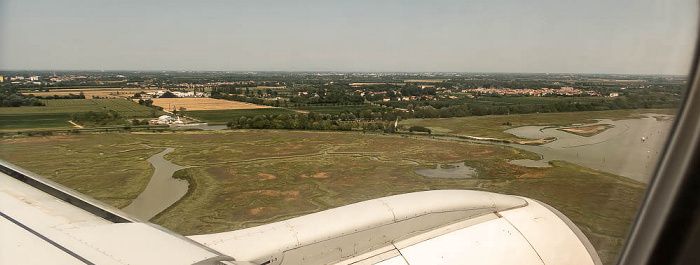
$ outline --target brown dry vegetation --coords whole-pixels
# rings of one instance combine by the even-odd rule
[[[259,180],[262,181],[271,180],[276,178],[277,177],[271,174],[265,174],[261,173],[257,175],[261,177]]]
[[[205,98],[153,98],[153,105],[159,106],[167,110],[178,109],[182,107],[192,111],[197,110],[213,110],[246,109],[271,108],[270,106],[234,101],[230,101],[221,99]]]

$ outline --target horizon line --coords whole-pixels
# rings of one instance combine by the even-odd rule
[[[509,72],[487,71],[406,71],[374,71],[322,70],[122,70],[84,69],[0,69],[0,72],[10,72],[14,71],[18,72],[27,71],[50,72],[56,71],[67,72],[160,72],[164,73],[169,72],[219,72],[223,73],[227,72],[232,73],[345,73],[371,73],[394,74],[434,74],[436,73],[445,74],[449,73],[454,74],[525,74],[564,75],[568,74],[585,75],[621,75],[672,76],[689,76],[689,74],[678,74],[656,73],[652,74],[648,73],[610,73],[578,72]]]

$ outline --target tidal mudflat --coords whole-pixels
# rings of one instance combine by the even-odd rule
[[[642,119],[613,120],[605,119],[599,120],[597,124],[603,124],[613,126],[598,134],[586,137],[559,130],[555,127],[535,126],[524,126],[504,131],[518,137],[533,139],[537,138],[556,137],[555,141],[538,146],[507,144],[511,146],[534,152],[542,156],[542,160],[533,160],[527,159],[510,161],[511,164],[533,167],[544,167],[549,166],[549,161],[556,160],[562,160],[627,177],[641,182],[648,183],[651,177],[662,152],[673,121],[666,115],[648,114]]]

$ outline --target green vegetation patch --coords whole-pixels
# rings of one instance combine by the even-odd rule
[[[56,114],[0,114],[0,130],[13,130],[32,129],[55,128],[68,128],[73,126],[67,122],[70,118],[69,114],[58,113]]]
[[[15,115],[38,114],[56,114],[60,113],[67,114],[92,111],[97,112],[112,110],[118,112],[121,116],[128,117],[151,117],[155,109],[143,106],[131,101],[120,99],[56,99],[54,100],[42,100],[47,106],[16,107],[14,108],[0,108],[0,115]]]
[[[274,115],[287,114],[294,115],[296,112],[287,109],[277,108],[262,108],[258,109],[249,109],[227,110],[212,110],[190,111],[186,111],[186,115],[195,118],[208,122],[215,123],[224,123],[244,117],[252,118],[257,115]]]
[[[68,122],[71,118],[71,114],[92,112],[95,113],[105,113],[113,111],[119,114],[119,117],[128,119],[133,118],[142,118],[153,117],[164,113],[162,112],[136,103],[131,101],[120,99],[56,99],[52,100],[41,100],[47,106],[36,106],[8,107],[0,108],[0,130],[46,129],[67,128],[72,126]]]
[[[130,134],[110,133],[112,134],[88,134],[61,136],[6,138],[0,141],[0,158],[10,162],[68,187],[118,208],[125,207],[144,190],[153,172],[153,168],[145,159],[163,150],[145,146],[130,139]]]

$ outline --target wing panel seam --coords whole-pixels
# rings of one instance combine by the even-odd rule
[[[29,232],[50,244],[75,258],[86,264],[95,265],[95,263],[93,263],[74,252],[64,247],[52,240],[48,238],[36,231],[16,220],[7,215],[0,211],[0,216],[1,216],[11,222],[23,229]]]

